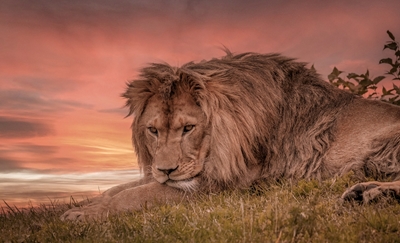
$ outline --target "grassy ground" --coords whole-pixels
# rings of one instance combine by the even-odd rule
[[[400,204],[390,199],[385,199],[369,205],[353,203],[339,204],[338,199],[346,187],[353,183],[349,176],[334,181],[326,181],[321,183],[314,181],[301,181],[293,186],[286,182],[260,186],[251,190],[243,191],[236,190],[215,195],[201,195],[198,200],[192,202],[160,207],[144,211],[127,213],[112,217],[107,222],[85,223],[62,222],[58,218],[69,205],[53,206],[42,206],[38,208],[32,208],[23,212],[14,208],[5,208],[0,215],[0,242],[400,242]]]

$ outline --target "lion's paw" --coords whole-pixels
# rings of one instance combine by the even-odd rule
[[[60,218],[63,221],[69,220],[72,221],[82,221],[103,220],[107,218],[108,216],[108,211],[99,205],[93,205],[91,206],[83,207],[79,207],[73,208],[65,212]]]
[[[370,182],[359,183],[351,187],[344,192],[341,197],[341,200],[346,201],[357,201],[367,203],[374,201],[378,199],[382,196],[389,196],[399,200],[400,192],[400,185],[399,181],[393,182],[378,182],[374,181]]]
[[[72,221],[83,221],[84,219],[84,215],[85,215],[83,210],[81,209],[83,208],[72,208],[64,213],[60,218],[63,221],[69,220]]]

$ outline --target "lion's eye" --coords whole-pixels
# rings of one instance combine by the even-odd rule
[[[149,127],[148,129],[150,132],[151,133],[155,135],[158,135],[158,130],[154,127]]]
[[[184,125],[183,132],[184,134],[192,130],[193,130],[194,126],[195,125],[186,125],[185,127]]]

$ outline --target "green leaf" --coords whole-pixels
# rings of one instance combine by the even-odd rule
[[[373,98],[378,94],[375,92],[372,93],[368,95],[368,99]]]
[[[346,82],[345,86],[347,87],[354,92],[354,90],[355,92],[357,88],[356,87],[353,83],[349,82]]]
[[[366,79],[361,80],[359,83],[361,86],[362,87],[364,88],[367,87],[373,83],[370,79],[364,78]]]
[[[379,62],[379,64],[385,63],[388,64],[393,65],[393,60],[390,58],[383,58],[385,59],[381,59]]]
[[[389,102],[394,104],[397,98],[399,98],[399,96],[394,96],[396,97],[389,98]]]
[[[348,79],[357,79],[355,78],[359,77],[361,76],[355,73],[349,73],[347,76]]]
[[[332,74],[329,74],[328,77],[329,82],[331,82],[332,83],[335,78]]]
[[[338,76],[343,72],[341,71],[339,71],[335,66],[333,70],[328,76],[329,81],[331,82],[335,79],[339,77]]]
[[[397,92],[395,93],[400,94],[400,88],[393,83],[393,89]]]
[[[382,89],[382,96],[391,95],[393,94],[391,92],[394,90],[389,90],[388,92],[384,86]]]
[[[397,71],[397,67],[393,67],[389,72],[389,74],[392,74],[396,72]]]
[[[334,66],[333,73],[337,76],[338,76],[343,72],[339,70],[335,67]]]
[[[385,50],[387,48],[392,50],[396,50],[397,48],[397,43],[395,42],[391,42],[391,43],[384,45],[384,49],[382,50]]]
[[[373,84],[377,84],[384,79],[385,79],[385,76],[379,76],[375,78],[374,78],[372,82]]]
[[[387,33],[392,40],[395,41],[395,38],[393,34],[388,30],[387,29]]]

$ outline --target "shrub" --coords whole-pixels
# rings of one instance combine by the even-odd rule
[[[376,99],[380,100],[397,105],[400,105],[400,87],[392,83],[393,88],[389,89],[382,87],[381,92],[377,91],[379,83],[387,77],[383,76],[380,76],[373,78],[370,75],[368,70],[363,74],[349,73],[345,79],[340,76],[343,72],[334,67],[333,71],[328,75],[328,79],[330,83],[344,90],[346,90],[354,94],[370,99]],[[394,52],[394,58],[384,58],[379,61],[379,64],[385,64],[390,65],[390,70],[385,74],[393,76],[393,80],[400,80],[400,54],[399,43],[395,39],[394,35],[388,30],[387,33],[391,40],[387,42],[384,46],[383,50],[388,49]]]

